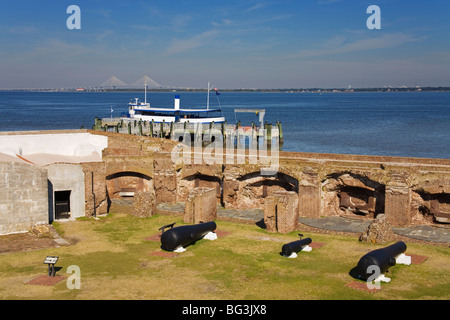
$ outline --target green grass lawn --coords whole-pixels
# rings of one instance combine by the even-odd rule
[[[160,251],[160,242],[145,239],[158,233],[158,228],[168,223],[177,222],[176,227],[183,224],[181,217],[165,216],[142,218],[119,214],[115,214],[98,220],[85,218],[74,221],[54,224],[60,234],[71,242],[69,246],[0,255],[0,299],[172,299],[243,300],[266,299],[270,300],[329,299],[450,299],[450,251],[449,247],[408,243],[407,254],[426,256],[425,262],[408,266],[398,265],[390,268],[387,276],[393,279],[388,283],[382,283],[380,292],[371,293],[350,288],[344,285],[355,280],[349,273],[363,254],[382,246],[361,243],[354,237],[310,233],[302,232],[306,236],[326,245],[310,252],[300,252],[295,260],[282,257],[279,253],[283,244],[298,239],[297,232],[286,235],[269,233],[254,225],[217,221],[217,229],[230,233],[214,241],[200,240],[172,258],[155,256],[149,253]],[[77,265],[81,271],[81,289],[68,289],[66,279],[53,286],[31,285],[27,282],[47,272],[47,266],[42,263],[46,255],[55,255],[60,257],[56,266],[61,268],[56,274],[68,278],[71,274],[65,272],[70,265]]]

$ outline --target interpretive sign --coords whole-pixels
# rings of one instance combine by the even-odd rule
[[[48,275],[54,277],[55,275],[55,270],[54,266],[57,261],[60,258],[56,256],[47,256],[44,261],[43,263],[48,265]]]

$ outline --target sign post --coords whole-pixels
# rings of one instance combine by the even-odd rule
[[[53,256],[47,256],[43,263],[48,265],[48,273],[49,277],[52,276],[54,277],[55,275],[55,270],[54,266],[57,261],[59,257]]]

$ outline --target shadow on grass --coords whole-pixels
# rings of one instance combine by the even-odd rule
[[[264,219],[262,219],[258,221],[254,224],[257,226],[262,229],[266,229],[266,225],[265,224]]]

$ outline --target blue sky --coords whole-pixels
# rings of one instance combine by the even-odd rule
[[[99,86],[113,75],[130,85],[145,75],[164,86],[189,87],[206,87],[208,80],[221,88],[280,88],[345,87],[412,86],[450,86],[450,0],[411,1],[403,0],[297,0],[273,1],[269,0],[225,1],[150,1],[58,0],[48,1],[0,0],[0,88],[39,87],[66,87]],[[75,4],[81,8],[81,30],[69,30],[66,25],[68,6]],[[378,5],[381,10],[381,29],[369,30],[365,24],[370,15],[365,12],[369,5]]]

